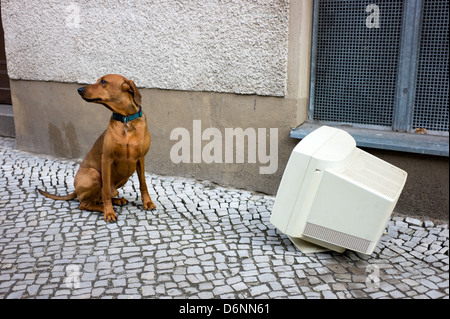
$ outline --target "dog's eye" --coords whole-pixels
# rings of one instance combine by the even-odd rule
[[[102,81],[101,79],[99,83],[102,84],[102,85],[108,83],[106,81],[102,79]]]

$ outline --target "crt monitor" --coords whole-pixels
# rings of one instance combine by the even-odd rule
[[[305,252],[316,252],[323,248],[340,252],[348,249],[367,254],[372,253],[381,237],[401,193],[407,178],[406,172],[356,147],[356,142],[347,132],[333,127],[323,126],[309,134],[293,149],[278,189],[270,221],[273,225],[290,238],[295,245]]]

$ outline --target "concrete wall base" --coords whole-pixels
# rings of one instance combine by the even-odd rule
[[[207,92],[190,92],[154,89],[140,89],[143,102],[143,109],[147,117],[152,140],[150,151],[147,156],[146,170],[156,174],[188,177],[215,182],[221,185],[247,189],[275,195],[285,167],[292,150],[299,141],[289,137],[290,128],[297,126],[298,104],[302,101],[295,99]],[[84,102],[77,93],[78,84],[33,81],[11,80],[11,85],[17,145],[20,149],[74,159],[83,158],[100,134],[104,131],[112,113],[101,105]],[[217,128],[224,135],[225,128],[267,128],[278,128],[278,170],[273,174],[260,174],[259,168],[268,165],[258,162],[250,164],[246,153],[244,163],[193,163],[192,142],[191,146],[190,163],[173,163],[170,157],[171,148],[178,141],[170,140],[171,131],[177,128],[186,128],[193,139],[193,120],[201,120],[202,130],[210,127]],[[449,159],[445,157],[430,156],[370,149],[365,150],[407,171],[408,179],[395,211],[402,214],[442,220],[449,220]],[[203,140],[202,147],[209,142]]]

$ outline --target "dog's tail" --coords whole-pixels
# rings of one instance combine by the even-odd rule
[[[48,198],[55,200],[64,200],[66,201],[71,200],[76,198],[77,196],[75,191],[72,193],[65,196],[60,196],[51,194],[46,192],[39,189],[37,189],[41,195],[42,195]]]

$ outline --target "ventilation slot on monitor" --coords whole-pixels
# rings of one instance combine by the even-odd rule
[[[310,223],[306,223],[306,226],[303,235],[309,237],[320,240],[339,246],[356,251],[364,253],[367,251],[371,242],[365,239],[354,236],[337,231],[321,226]]]

